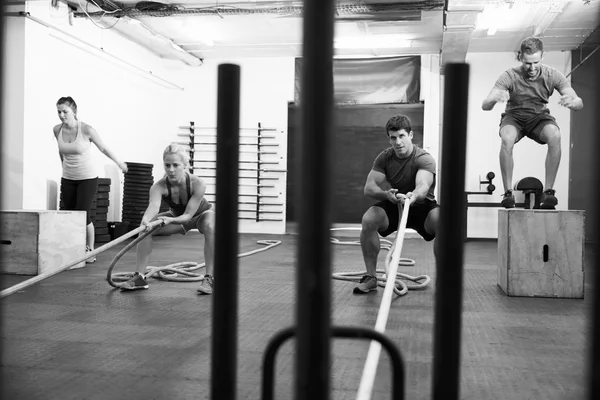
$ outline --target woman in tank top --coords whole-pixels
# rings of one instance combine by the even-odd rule
[[[204,256],[206,268],[206,272],[200,286],[197,290],[199,294],[208,295],[212,294],[213,290],[215,212],[213,207],[204,197],[206,186],[203,180],[187,171],[189,167],[189,149],[176,144],[171,144],[163,151],[163,164],[166,175],[151,186],[150,191],[150,199],[149,204],[142,218],[141,225],[147,225],[159,219],[163,221],[164,225],[156,229],[137,245],[137,258],[135,274],[120,288],[124,290],[131,290],[148,289],[148,284],[143,274],[147,266],[152,249],[152,235],[168,235],[178,233],[184,235],[192,229],[196,229],[204,235]],[[163,201],[169,206],[169,211],[159,213],[160,206]]]
[[[96,192],[98,176],[93,165],[91,152],[93,143],[104,154],[116,163],[123,172],[127,172],[127,165],[118,159],[115,155],[103,142],[93,127],[77,119],[77,105],[71,97],[61,97],[57,103],[57,111],[61,124],[56,125],[53,129],[58,145],[59,153],[62,164],[62,171],[60,195],[60,210],[77,210],[86,211],[86,233],[86,252],[93,251],[95,242],[94,227],[90,217],[90,212],[94,196]],[[89,263],[95,261],[95,257],[85,261]]]

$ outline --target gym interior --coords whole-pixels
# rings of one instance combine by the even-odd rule
[[[1,397],[8,399],[354,399],[591,399],[600,394],[600,371],[596,300],[598,163],[600,52],[600,0],[485,1],[481,0],[367,1],[228,1],[190,0],[155,2],[92,0],[17,0],[4,2],[0,214],[2,316]],[[444,211],[445,182],[464,182],[447,188],[459,200],[451,229],[460,236],[460,265],[440,281],[442,262],[434,256],[433,244],[410,228],[382,239],[377,268],[397,269],[397,281],[383,277],[377,290],[361,297],[352,291],[365,267],[360,243],[362,214],[375,202],[363,192],[376,155],[390,146],[384,124],[400,113],[412,121],[412,141],[436,160],[435,196]],[[502,72],[520,64],[515,55],[526,36],[544,40],[543,63],[563,73],[585,106],[576,112],[560,105],[558,91],[549,98],[548,107],[560,128],[562,157],[554,186],[559,203],[554,211],[533,210],[545,172],[547,148],[525,137],[513,149],[516,210],[502,209],[503,180],[498,157],[500,148],[499,125],[504,103],[484,112],[481,105]],[[238,201],[225,217],[234,229],[216,244],[217,259],[228,254],[232,269],[219,288],[219,262],[215,263],[215,286],[227,299],[196,294],[203,272],[205,236],[196,228],[183,235],[156,235],[149,264],[148,291],[125,292],[117,286],[136,264],[136,242],[151,185],[165,176],[163,149],[173,142],[190,149],[189,172],[206,183],[205,199],[215,205],[219,230],[219,165],[228,165],[237,179],[229,185]],[[96,261],[86,264],[84,249],[86,215],[61,212],[61,158],[51,129],[58,124],[56,102],[69,95],[78,103],[77,118],[94,127],[104,143],[130,168],[124,173],[93,145],[91,159],[99,179],[91,215],[94,225]],[[379,327],[382,308],[387,315],[381,332],[402,356],[402,381],[386,346],[371,364],[375,341],[356,336],[335,337],[331,327]],[[454,346],[440,348],[441,291],[455,298]],[[296,326],[295,338],[282,342],[268,377],[267,350],[282,329]],[[239,142],[233,153],[217,152],[228,126]],[[239,67],[239,85],[223,79],[223,65]],[[454,161],[448,149],[455,136],[466,154]],[[326,340],[311,337],[311,328],[326,325]],[[322,71],[332,85],[331,102],[322,83]],[[456,364],[438,364],[447,348]],[[466,74],[453,75],[451,65],[469,66]],[[227,94],[238,100],[232,108],[222,104]],[[314,344],[325,352],[300,352]],[[316,100],[315,105],[301,100],[313,93]],[[303,302],[324,305],[320,313]],[[319,120],[321,101],[329,111]],[[332,10],[330,23],[319,16]],[[315,286],[326,289],[308,297]],[[324,52],[332,59],[313,59]]]

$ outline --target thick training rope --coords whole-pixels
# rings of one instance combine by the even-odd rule
[[[393,290],[396,295],[401,296],[407,294],[408,290],[423,290],[430,284],[431,278],[427,275],[412,276],[401,272],[396,272],[395,284]],[[385,287],[389,269],[389,265],[393,251],[394,243],[386,239],[381,239],[381,249],[388,251],[385,261],[385,269],[377,269],[376,272],[377,285],[380,287]],[[355,272],[340,272],[331,274],[333,279],[355,282],[359,282],[362,277],[367,274],[366,270]],[[399,257],[398,266],[409,267],[414,267],[416,263],[413,259]],[[336,238],[331,238],[331,243],[342,245],[360,245],[360,241],[341,241]],[[331,231],[356,230],[361,230],[361,228],[349,228],[332,228]],[[403,279],[415,283],[413,284],[406,284]]]
[[[204,278],[204,274],[200,274],[195,271],[205,267],[205,263],[200,264],[190,261],[184,261],[161,267],[147,266],[143,274],[146,279],[152,277],[163,280],[182,282],[193,282],[200,281]],[[123,286],[122,282],[129,280],[133,275],[133,273],[123,273],[111,274],[118,260],[128,251],[139,242],[152,232],[150,231],[141,235],[122,249],[112,260],[107,271],[107,280],[110,285],[115,288],[119,288]],[[238,254],[238,258],[247,256],[270,249],[281,244],[281,241],[271,240],[258,240],[257,244],[265,245],[265,247]]]
[[[397,270],[401,260],[400,255],[402,250],[409,211],[412,200],[407,197],[404,202],[404,206],[398,205],[402,215],[395,241],[385,260],[386,267],[385,272],[387,276],[383,295],[374,330],[380,333],[384,333],[386,327],[392,300],[392,293],[396,292],[397,278]],[[357,400],[371,400],[377,367],[381,351],[381,344],[376,341],[371,341],[357,395]],[[426,279],[427,284],[431,281]]]
[[[66,270],[99,254],[119,244],[133,236],[147,229],[146,227],[139,227],[100,247],[88,253],[84,256],[53,271],[49,271],[41,274],[15,285],[0,292],[0,298],[5,297],[30,286],[34,284]],[[148,225],[150,232],[164,223],[161,221],[156,221]]]

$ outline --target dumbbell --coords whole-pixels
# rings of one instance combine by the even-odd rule
[[[487,180],[488,181],[481,181],[480,179],[480,184],[488,184],[487,188],[488,193],[492,194],[496,187],[492,184],[492,180],[496,177],[495,176],[494,172],[489,171],[486,176]]]

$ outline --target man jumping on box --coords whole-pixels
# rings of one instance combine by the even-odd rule
[[[559,104],[572,110],[580,110],[583,106],[582,99],[578,97],[569,82],[561,72],[549,66],[541,64],[543,57],[543,43],[540,39],[531,37],[522,41],[517,58],[522,64],[507,70],[500,75],[490,93],[482,103],[482,110],[491,111],[497,102],[507,102],[505,111],[501,116],[499,135],[501,139],[500,160],[501,173],[505,191],[501,205],[506,208],[515,208],[515,200],[512,192],[513,158],[513,145],[526,136],[538,143],[549,145],[545,165],[545,183],[540,207],[544,209],[554,209],[558,202],[555,194],[554,185],[561,157],[561,137],[559,127],[547,107],[548,100],[556,89],[561,95]]]

